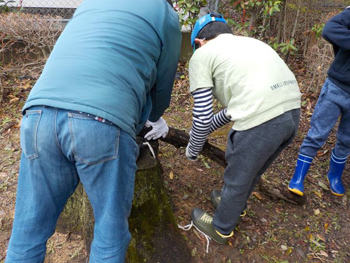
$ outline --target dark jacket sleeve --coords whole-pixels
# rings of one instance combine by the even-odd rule
[[[336,52],[339,49],[350,50],[350,8],[348,8],[343,11],[337,15],[331,18],[326,24],[323,30],[322,34],[323,38],[333,45]]]
[[[169,12],[167,16],[168,20],[164,29],[162,48],[161,54],[157,64],[157,76],[156,81],[151,91],[152,106],[152,110],[150,115],[149,120],[153,122],[157,121],[163,114],[165,110],[169,107],[173,84],[178,64],[180,54],[181,44],[181,33],[179,21],[178,16],[170,5],[167,4]]]

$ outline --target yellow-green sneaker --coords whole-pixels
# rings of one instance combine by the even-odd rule
[[[213,190],[211,193],[211,200],[215,208],[217,208],[219,205],[221,201],[221,191],[219,190]]]
[[[201,209],[199,208],[194,208],[192,211],[191,215],[194,225],[203,233],[208,236],[216,242],[220,244],[227,244],[227,238],[233,235],[233,231],[230,235],[226,236],[221,234],[215,230],[212,224],[213,217]]]
[[[211,200],[215,208],[217,208],[219,206],[221,199],[221,191],[219,190],[213,190],[211,193]],[[242,210],[244,211],[240,214],[240,217],[244,217],[246,214],[246,210]]]

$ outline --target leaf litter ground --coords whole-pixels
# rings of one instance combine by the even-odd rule
[[[229,245],[219,245],[212,241],[209,247],[209,253],[206,253],[206,239],[193,228],[188,231],[181,231],[191,251],[192,261],[187,263],[275,262],[350,262],[350,212],[349,208],[350,186],[350,166],[345,169],[343,179],[347,192],[344,197],[333,196],[328,189],[328,183],[326,178],[331,150],[335,143],[336,127],[324,146],[319,152],[310,169],[305,185],[307,200],[305,206],[295,205],[274,197],[256,188],[248,203],[247,215],[241,221],[235,230],[235,235],[229,241]],[[3,262],[6,255],[6,248],[9,240],[13,219],[20,154],[19,133],[20,111],[34,80],[21,77],[22,72],[18,71],[8,75],[3,83],[6,93],[5,99],[0,110],[0,156],[0,262]],[[184,155],[185,149],[178,149],[161,141],[159,157],[164,171],[163,179],[173,204],[173,210],[179,225],[185,225],[191,222],[190,214],[193,207],[199,207],[213,214],[214,208],[210,200],[210,194],[213,189],[221,189],[223,182],[223,168],[209,159],[201,156],[197,162],[189,162]],[[287,188],[288,181],[293,173],[299,147],[309,127],[310,120],[320,87],[312,91],[302,88],[303,102],[299,131],[296,139],[279,157],[263,176],[262,183],[270,189]],[[164,116],[170,126],[189,132],[192,120],[191,113],[192,100],[188,92],[188,79],[185,64],[180,62],[170,107]],[[87,255],[81,235],[72,233],[64,234],[56,232],[48,242],[46,262],[86,262]],[[231,127],[227,125],[209,136],[209,142],[225,151],[227,134]],[[301,87],[307,87],[308,78],[302,73],[297,76]],[[295,72],[303,72],[300,68],[294,68]],[[221,105],[215,105],[215,109],[219,109]]]

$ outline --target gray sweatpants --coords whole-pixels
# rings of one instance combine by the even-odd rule
[[[229,134],[226,152],[226,160],[228,164],[224,173],[224,185],[221,192],[221,201],[214,215],[213,224],[216,230],[223,234],[230,234],[233,230],[239,218],[241,213],[244,209],[247,201],[260,177],[285,148],[291,143],[296,135],[298,129],[300,113],[300,109],[296,109],[287,112],[275,118],[249,130],[241,131],[236,131],[232,130]]]

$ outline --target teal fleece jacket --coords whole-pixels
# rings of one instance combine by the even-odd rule
[[[174,78],[180,53],[181,41],[181,34],[178,16],[166,0],[154,0],[150,1],[138,0],[106,0],[102,1],[90,0],[85,0],[77,10],[57,41],[40,77],[31,91],[23,109],[25,110],[32,106],[42,105],[89,113],[103,118],[115,124],[135,138],[147,120],[154,121],[158,120],[169,105]]]

